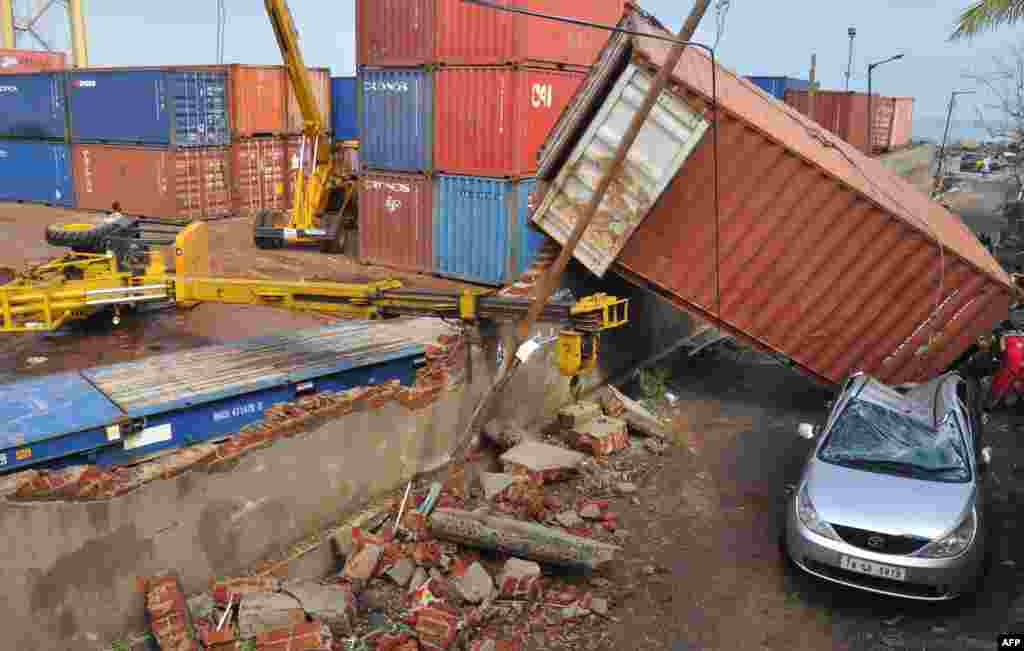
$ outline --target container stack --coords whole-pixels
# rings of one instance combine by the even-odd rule
[[[539,149],[608,39],[605,31],[480,7],[456,0],[414,0],[400,5],[372,0],[357,0],[357,49],[359,66],[361,175],[359,190],[360,255],[364,262],[416,270],[488,285],[503,285],[516,279],[545,241],[545,236],[530,224],[531,199]],[[556,13],[604,24],[616,24],[625,9],[623,0],[583,0],[562,3]],[[527,9],[545,12],[550,2],[520,2]]]
[[[889,97],[873,94],[870,103],[872,118],[868,119],[869,102],[867,94],[850,91],[819,90],[815,92],[812,112],[810,94],[805,90],[789,89],[785,90],[785,102],[869,156],[908,145],[912,137],[913,97]]]

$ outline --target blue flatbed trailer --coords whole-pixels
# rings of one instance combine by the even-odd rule
[[[0,384],[0,475],[29,467],[54,467],[77,463],[93,463],[103,466],[123,464],[163,451],[226,437],[263,418],[268,408],[304,395],[396,380],[408,387],[414,382],[416,368],[424,363],[424,346],[403,336],[400,329],[367,322],[344,322],[320,328],[255,338],[152,357],[133,362]]]

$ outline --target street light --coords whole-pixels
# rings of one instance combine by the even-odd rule
[[[942,143],[940,147],[939,158],[934,184],[934,192],[939,192],[944,164],[944,156],[950,125],[951,116],[955,100],[958,95],[974,94],[977,91],[953,91],[950,98],[945,127]]]
[[[868,127],[867,136],[868,140],[867,153],[869,155],[873,154],[874,139],[873,141],[874,127],[874,116],[872,112],[872,75],[873,69],[886,63],[901,59],[905,56],[902,54],[898,54],[882,61],[872,63],[868,65],[868,103],[867,107],[868,111]]]

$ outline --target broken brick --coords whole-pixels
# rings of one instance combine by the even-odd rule
[[[511,558],[506,563],[498,578],[498,589],[501,596],[512,598],[532,598],[538,593],[540,586],[541,568],[537,563],[516,558]]]
[[[409,510],[403,516],[401,526],[412,535],[415,540],[423,540],[429,536],[429,531],[426,515],[416,510]]]
[[[145,603],[152,632],[161,648],[173,651],[198,651],[199,645],[194,636],[186,601],[177,578],[173,573],[141,581],[146,594]]]
[[[607,456],[613,453],[627,448],[629,444],[628,428],[624,420],[602,416],[584,424],[576,426],[573,430],[576,446],[580,449],[587,451],[596,456]]]
[[[376,651],[417,651],[419,648],[419,644],[413,635],[406,633],[384,633],[377,641]]]
[[[447,610],[436,606],[428,606],[418,611],[416,619],[416,631],[422,648],[432,651],[447,651],[452,645],[458,633],[458,617]]]
[[[241,595],[262,592],[276,592],[280,590],[281,584],[279,580],[271,577],[252,576],[236,578],[222,579],[211,582],[209,591],[215,602],[224,605],[228,603],[230,596],[234,595],[234,602]]]
[[[330,648],[333,639],[329,629],[318,622],[308,622],[282,627],[256,634],[256,651],[312,651]]]
[[[440,563],[441,555],[441,550],[439,544],[433,541],[421,542],[416,544],[413,550],[413,559],[420,565],[428,565],[432,566]]]

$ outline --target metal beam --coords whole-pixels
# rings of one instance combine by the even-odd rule
[[[13,11],[13,0],[0,0],[0,46],[7,49],[12,49],[16,47]]]
[[[74,68],[84,68],[88,67],[87,30],[84,16],[85,12],[85,0],[68,0],[68,13],[72,44],[72,59]]]
[[[27,28],[32,28],[43,16],[56,1],[57,0],[43,0],[42,2],[38,3],[33,15],[28,18],[25,24]]]

